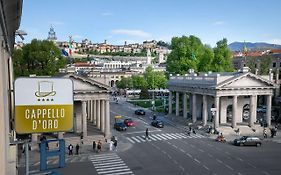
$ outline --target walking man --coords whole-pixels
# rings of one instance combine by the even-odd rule
[[[267,133],[266,128],[264,128],[263,133],[264,138],[267,138]]]
[[[69,155],[73,155],[73,145],[71,143],[68,147],[69,153]]]
[[[116,152],[117,150],[117,140],[115,140],[114,143],[114,148]]]
[[[99,141],[97,147],[97,152],[100,152],[102,147],[102,144],[100,140]]]
[[[149,133],[148,128],[146,128],[145,139],[148,138],[149,140]]]
[[[79,144],[77,142],[76,149],[76,155],[80,154],[79,153]]]
[[[97,150],[96,149],[96,143],[97,142],[93,141],[93,151]]]

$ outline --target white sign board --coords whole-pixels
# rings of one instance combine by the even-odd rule
[[[15,127],[17,133],[34,133],[68,131],[73,128],[73,83],[70,79],[62,78],[18,78],[15,82]]]

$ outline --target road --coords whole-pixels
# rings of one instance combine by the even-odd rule
[[[166,175],[179,175],[183,174],[188,175],[200,175],[204,174],[211,175],[255,175],[259,174],[270,175],[276,175],[281,173],[281,144],[269,141],[263,142],[261,147],[241,147],[235,146],[230,143],[219,143],[201,134],[191,134],[191,136],[186,135],[178,124],[167,120],[164,115],[157,118],[164,120],[164,128],[157,128],[150,126],[151,118],[154,114],[147,110],[145,116],[138,116],[134,114],[135,107],[121,100],[118,104],[111,102],[111,124],[113,127],[114,121],[114,116],[119,115],[132,118],[135,122],[137,126],[129,128],[123,132],[116,131],[112,129],[112,134],[117,137],[118,141],[117,151],[106,152],[98,154],[89,154],[87,159],[82,162],[78,162],[68,163],[66,169],[59,169],[58,172],[69,175],[76,174],[86,175],[95,174],[103,175],[108,174],[123,175],[127,174],[146,175],[153,175],[157,174]],[[144,139],[146,127],[148,128],[150,139]]]

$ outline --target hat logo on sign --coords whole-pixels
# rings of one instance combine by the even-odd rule
[[[40,98],[50,96],[54,96],[56,94],[56,90],[55,92],[54,89],[53,82],[47,81],[39,81],[38,84],[38,91],[35,92],[35,96]]]

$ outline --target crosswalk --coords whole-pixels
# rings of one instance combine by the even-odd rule
[[[93,164],[96,169],[97,173],[97,174],[106,175],[133,175],[133,173],[131,170],[119,156],[115,153],[108,153],[110,154],[93,155],[89,156],[89,158]]]
[[[136,136],[127,137],[126,139],[130,142],[134,144],[141,143],[149,141],[163,141],[173,139],[177,139],[194,138],[206,138],[206,137],[200,134],[192,134],[188,135],[183,133],[164,133],[162,134],[151,134],[149,135],[149,139],[146,139],[144,135]]]

